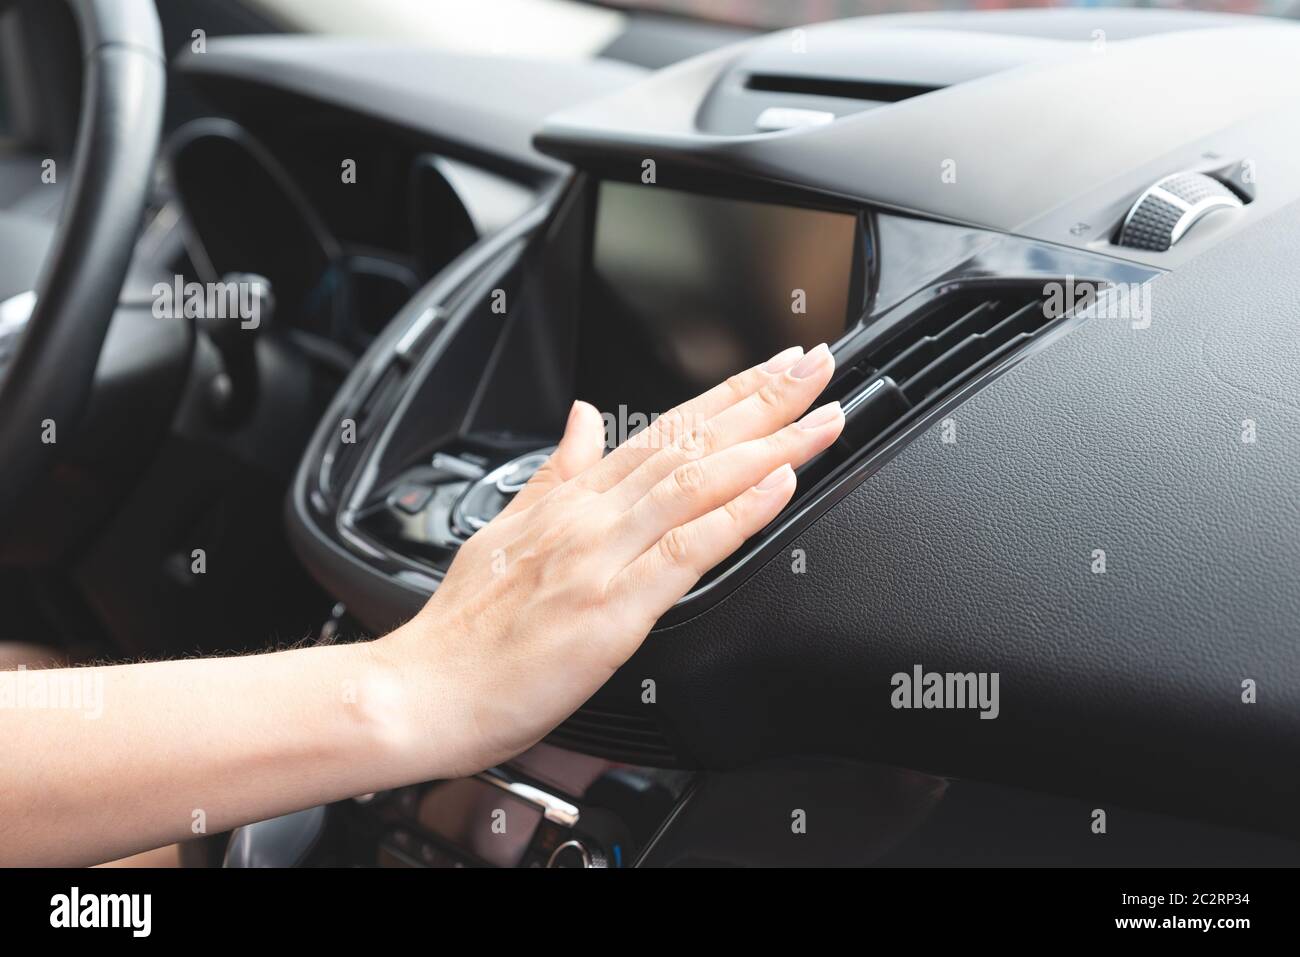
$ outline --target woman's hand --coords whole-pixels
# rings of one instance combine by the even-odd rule
[[[574,403],[562,440],[547,463],[504,512],[465,543],[433,598],[409,624],[371,645],[376,655],[413,693],[418,722],[410,737],[434,777],[464,774],[497,764],[531,746],[581,705],[634,653],[656,621],[707,572],[773,519],[792,496],[797,481],[792,470],[835,442],[844,424],[838,403],[821,407],[795,422],[830,381],[835,361],[824,344],[806,354],[791,348],[664,415],[605,457],[601,415],[590,404]]]
[[[834,442],[844,425],[839,405],[824,406],[791,425],[830,381],[834,361],[824,345],[804,356],[792,349],[667,414],[605,458],[603,421],[591,405],[575,404],[563,438],[550,460],[506,510],[465,545],[430,603],[407,625],[374,642],[302,648],[270,654],[0,674],[11,697],[31,686],[41,701],[79,705],[0,708],[0,762],[11,772],[0,790],[0,863],[77,864],[106,860],[359,794],[473,772],[499,763],[533,744],[577,708],[634,652],[658,618],[706,572],[774,518],[794,492],[794,467]]]

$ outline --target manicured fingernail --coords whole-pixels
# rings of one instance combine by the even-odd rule
[[[822,406],[814,410],[801,419],[798,424],[801,429],[812,430],[828,424],[840,417],[841,411],[839,402],[835,401]]]
[[[792,474],[792,467],[787,463],[776,469],[755,486],[755,489],[761,491],[768,491],[782,486],[787,480],[788,476]]]
[[[829,359],[829,348],[823,342],[807,353],[791,370],[791,375],[796,378],[805,378],[814,374]]]
[[[779,373],[789,368],[804,355],[804,349],[800,346],[794,346],[775,355],[764,364],[763,371],[770,373]]]

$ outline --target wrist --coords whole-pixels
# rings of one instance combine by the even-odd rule
[[[383,637],[357,646],[367,657],[367,701],[364,710],[374,744],[399,784],[464,776],[478,769],[469,758],[470,730],[466,727],[469,713],[458,700],[456,683],[434,651],[437,645],[421,632],[419,616]]]

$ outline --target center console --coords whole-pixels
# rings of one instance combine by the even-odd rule
[[[677,403],[791,345],[833,344],[838,371],[826,394],[846,407],[847,427],[840,443],[801,469],[799,492],[778,520],[701,583],[666,620],[693,615],[727,592],[728,582],[809,519],[834,496],[858,461],[1060,329],[1063,319],[1044,310],[1044,285],[1067,275],[1100,282],[1143,282],[1153,270],[1032,240],[902,215],[801,190],[660,171],[656,182],[645,182],[640,167],[575,175],[508,230],[476,246],[412,301],[372,350],[316,437],[308,467],[300,474],[294,521],[313,525],[311,562],[326,580],[350,563],[364,566],[372,587],[358,592],[356,575],[339,575],[335,586],[362,620],[384,628],[420,605],[469,536],[496,515],[542,463],[557,439],[574,398],[593,402],[605,417],[607,445],[613,448]]]

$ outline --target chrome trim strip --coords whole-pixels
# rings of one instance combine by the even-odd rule
[[[37,300],[37,294],[32,289],[9,297],[0,303],[0,337],[11,335],[24,327],[28,322],[35,308]]]
[[[413,358],[415,348],[424,334],[434,322],[444,317],[445,313],[437,305],[430,305],[425,309],[414,319],[403,333],[393,350],[396,356],[408,361]]]
[[[1207,213],[1217,208],[1242,208],[1243,204],[1236,197],[1212,196],[1201,200],[1196,203],[1186,207],[1187,210],[1175,225],[1171,235],[1171,246],[1179,241],[1186,231]]]
[[[551,854],[548,859],[546,866],[548,869],[553,868],[555,862],[561,853],[567,849],[572,848],[576,848],[580,854],[584,869],[588,869],[592,867],[592,861],[591,856],[587,848],[579,840],[568,840],[558,845]]]
[[[854,395],[846,399],[842,408],[843,414],[847,416],[863,403],[869,397],[885,386],[885,379],[881,376]]]
[[[541,810],[546,820],[568,827],[575,827],[580,817],[580,811],[576,806],[556,796],[524,782],[505,777],[500,768],[493,771],[480,772],[475,777],[508,793]]]

